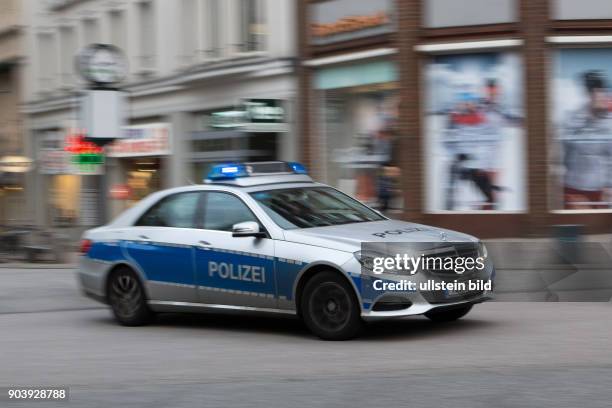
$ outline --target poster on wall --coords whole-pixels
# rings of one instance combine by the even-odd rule
[[[434,56],[427,67],[425,124],[426,207],[429,212],[451,211],[455,212],[488,211],[520,212],[526,210],[525,156],[522,65],[519,55],[513,52],[484,52],[471,54]]]
[[[554,134],[551,152],[551,179],[552,207],[556,210],[611,210],[612,203],[612,48],[602,49],[588,48],[590,49],[562,49],[555,52],[551,103]]]

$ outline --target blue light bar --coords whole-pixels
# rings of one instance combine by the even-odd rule
[[[306,175],[308,173],[304,165],[296,162],[284,162],[279,161],[275,162],[269,162],[237,163],[231,162],[215,165],[211,169],[207,176],[207,180],[225,180],[251,176],[290,174]]]
[[[231,179],[248,176],[249,174],[245,165],[238,163],[226,163],[213,166],[207,177],[208,179],[213,180]]]
[[[300,163],[296,162],[291,162],[287,163],[289,166],[293,171],[293,173],[298,174],[308,174],[306,167]]]

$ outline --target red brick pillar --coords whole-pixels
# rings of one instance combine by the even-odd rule
[[[549,102],[548,92],[550,83],[549,70],[549,51],[545,40],[549,32],[549,0],[520,0],[520,28],[522,37],[524,41],[523,52],[525,91],[525,106],[526,118],[524,127],[526,135],[527,149],[527,171],[529,226],[528,230],[531,235],[538,235],[545,234],[550,220],[548,204],[548,174],[549,170],[547,156],[549,141],[549,116],[548,112]]]
[[[400,101],[399,113],[400,163],[402,174],[401,188],[403,189],[404,201],[404,219],[415,221],[422,219],[423,207],[423,177],[424,167],[420,109],[421,75],[419,55],[415,50],[419,38],[421,22],[421,1],[413,0],[396,0],[398,23],[398,33],[395,37],[398,49],[397,62],[399,71]]]

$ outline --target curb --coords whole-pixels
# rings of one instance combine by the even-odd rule
[[[61,264],[39,263],[34,264],[22,263],[3,263],[5,264],[0,263],[0,270],[5,269],[76,269],[78,265],[74,264]]]

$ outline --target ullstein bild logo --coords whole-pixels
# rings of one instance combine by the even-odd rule
[[[323,37],[344,33],[358,31],[364,29],[386,25],[390,22],[389,15],[385,12],[382,11],[372,15],[348,16],[331,23],[315,23],[311,24],[311,31],[314,36]]]

